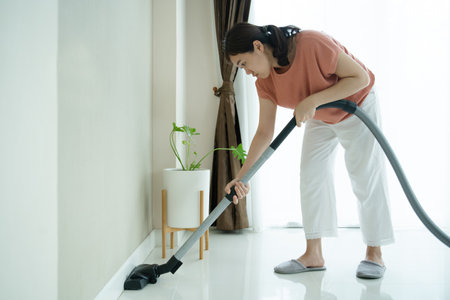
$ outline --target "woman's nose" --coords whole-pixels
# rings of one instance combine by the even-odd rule
[[[245,71],[247,75],[252,74],[252,72],[246,68],[244,68]]]

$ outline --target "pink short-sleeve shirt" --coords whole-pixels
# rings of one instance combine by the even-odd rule
[[[310,30],[304,30],[296,35],[297,43],[295,57],[290,67],[285,73],[279,74],[272,68],[270,75],[264,79],[259,78],[256,82],[256,87],[260,98],[269,99],[279,106],[294,109],[298,103],[310,95],[325,89],[335,84],[339,79],[334,72],[336,71],[337,61],[339,53],[343,51],[362,66],[368,72],[370,79],[370,84],[366,87],[355,94],[345,98],[360,105],[373,87],[375,80],[374,74],[367,68],[344,47],[337,41],[331,37],[321,32]],[[330,124],[335,124],[347,118],[350,114],[339,109],[329,108],[317,111],[314,118]]]

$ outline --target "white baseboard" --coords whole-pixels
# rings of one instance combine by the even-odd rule
[[[150,253],[155,247],[162,247],[162,229],[154,229],[138,247],[127,260],[113,276],[96,297],[95,300],[110,300],[119,298],[123,291],[123,285],[126,278],[135,266],[143,263]],[[174,232],[174,247],[177,247],[183,244],[192,233],[187,231]],[[166,238],[167,249],[169,246],[170,238]]]

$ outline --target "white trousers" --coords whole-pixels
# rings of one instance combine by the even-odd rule
[[[377,141],[358,117],[353,115],[338,124],[329,124],[316,120],[311,120],[307,122],[304,135],[300,173],[300,179],[302,214],[305,233],[307,239],[313,239],[331,236],[337,236],[337,224],[336,205],[334,185],[334,163],[338,142],[342,145],[345,151],[345,163],[352,185],[353,191],[358,200],[358,210],[361,230],[365,244],[369,246],[380,246],[394,242],[385,169],[385,156]],[[380,125],[380,115],[375,90],[373,89],[366,98],[361,107],[379,127]]]

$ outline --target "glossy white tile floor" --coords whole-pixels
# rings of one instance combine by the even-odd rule
[[[299,256],[305,247],[303,229],[270,229],[260,233],[255,233],[245,230],[238,233],[225,233],[211,230],[210,239],[210,250],[206,252],[204,260],[198,260],[198,244],[191,249],[182,260],[183,264],[175,274],[168,273],[161,276],[155,285],[149,284],[141,291],[125,291],[119,300],[137,300],[141,299],[160,300],[216,300],[303,299],[338,299],[342,300],[359,299],[369,300],[380,299],[411,300],[415,299],[436,300],[450,299],[450,249],[443,245],[425,230],[397,231],[395,244],[383,248],[384,259],[387,266],[387,270],[383,279],[375,280],[362,280],[356,278],[355,271],[366,250],[362,243],[359,229],[340,229],[339,238],[329,238],[322,241],[327,271],[288,275],[278,275],[273,272],[273,266],[285,260]],[[164,263],[167,259],[161,259],[161,248],[155,248],[144,263]],[[175,253],[170,250],[168,255]]]

